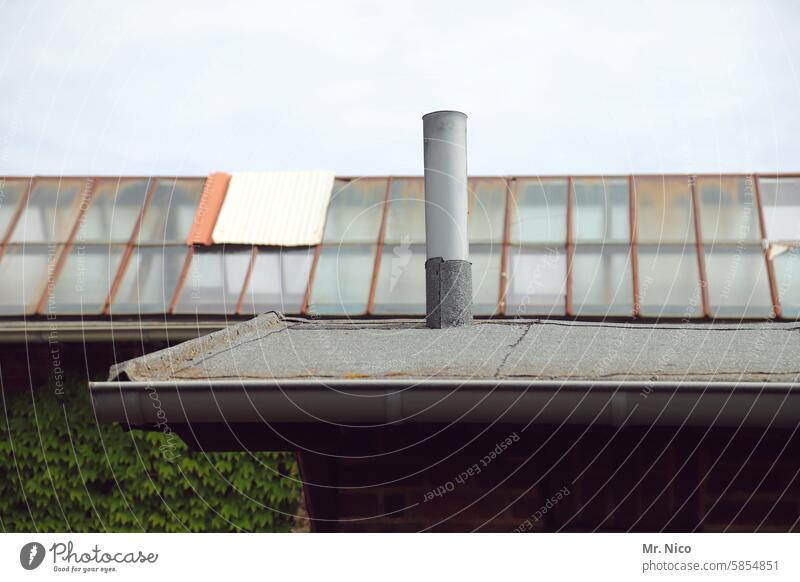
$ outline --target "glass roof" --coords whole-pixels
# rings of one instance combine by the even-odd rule
[[[59,315],[71,316],[187,314],[248,315],[268,310],[332,316],[423,316],[425,311],[425,205],[423,177],[337,178],[333,186],[321,245],[296,247],[189,245],[186,238],[203,205],[205,177],[121,177],[0,177],[0,317]],[[567,316],[593,318],[800,318],[800,175],[635,175],[631,176],[474,177],[469,180],[469,237],[473,274],[474,312],[482,316]]]

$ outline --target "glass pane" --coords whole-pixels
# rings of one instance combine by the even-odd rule
[[[499,179],[471,179],[469,183],[469,211],[468,234],[470,242],[489,243],[493,242],[498,243],[503,242],[503,235],[505,216],[505,209],[507,194],[507,186],[505,180]]]
[[[654,317],[671,317],[690,318],[704,316],[699,271],[696,249],[695,245],[638,245],[638,256],[640,312],[643,316]]]
[[[35,307],[44,289],[47,279],[48,268],[54,265],[61,247],[50,247],[43,245],[10,245],[0,260],[0,314],[7,315],[17,315],[31,312]]]
[[[601,178],[581,178],[573,180],[574,197],[573,218],[573,233],[574,241],[580,243],[592,243],[613,242],[626,244],[630,242],[630,217],[628,179],[622,178],[607,179]]]
[[[274,310],[284,313],[298,314],[301,312],[315,251],[315,247],[298,249],[259,249],[247,291],[244,299],[243,312],[256,313]]]
[[[91,203],[76,235],[76,240],[86,242],[129,242],[135,224],[143,207],[150,180],[110,179],[111,180],[99,180]]]
[[[773,260],[777,285],[781,303],[783,317],[796,318],[800,317],[800,248],[794,248],[778,255]]]
[[[310,313],[330,315],[360,315],[366,312],[370,289],[376,248],[374,245],[356,245],[354,246],[323,246],[316,269],[308,310]]]
[[[11,242],[66,242],[70,233],[76,221],[82,197],[87,185],[87,179],[38,179],[11,238]]]
[[[28,187],[29,179],[12,179],[0,178],[0,242],[4,239],[11,221],[19,205],[20,201],[24,196]]]
[[[361,243],[372,243],[377,242],[383,214],[387,179],[366,178],[345,182],[338,179],[335,183],[327,214],[324,237],[324,242],[337,244],[342,242]]]
[[[195,214],[204,185],[205,179],[174,179],[160,178],[153,197],[144,216],[138,240],[143,243],[154,243],[185,242],[194,220]]]
[[[660,176],[656,177],[634,177],[634,185],[636,192],[637,216],[637,235],[639,243],[675,243],[694,242],[695,238],[690,180],[688,176]]]
[[[426,315],[425,276],[426,249],[424,245],[386,245],[382,256],[375,297],[374,313],[379,314],[410,315]],[[470,260],[472,264],[473,292],[473,315],[493,315],[498,307],[500,264],[500,245],[486,245],[470,245]]]
[[[244,284],[244,280],[250,263],[251,249],[235,249],[215,248],[211,250],[196,250],[193,256],[187,278],[183,285],[175,309],[175,313],[189,313],[234,314]]]
[[[390,195],[385,242],[390,243],[402,243],[406,244],[425,243],[425,221],[424,182],[422,178],[415,179],[399,179],[393,181]]]
[[[800,240],[800,178],[782,178],[774,179],[760,178],[759,182],[761,198],[763,205],[767,238],[771,240]]]
[[[709,298],[712,316],[725,317],[769,317],[772,313],[772,304],[763,251],[759,246],[738,247],[734,246],[718,246],[714,248],[706,247],[705,251]]]
[[[188,247],[183,246],[136,247],[133,251],[110,310],[113,314],[136,313],[167,313],[182,271]]]
[[[114,279],[117,273],[124,249],[124,246],[92,245],[72,246],[54,288],[52,297],[48,297],[45,307],[48,313],[63,314],[82,314],[99,313],[103,307]]]
[[[383,249],[375,296],[374,312],[378,314],[425,315],[426,307],[425,274],[426,250],[425,245],[394,245],[386,244]]]
[[[627,316],[632,314],[633,306],[633,292],[630,265],[630,246],[593,246],[585,245],[575,247],[572,263],[572,296],[573,308],[576,315],[585,315],[604,316],[608,315]]]
[[[473,315],[493,315],[498,311],[499,303],[500,277],[501,245],[473,244],[470,248],[470,261],[472,262],[473,310]]]
[[[753,182],[751,178],[727,176],[698,178],[696,187],[699,198],[702,235],[704,242],[759,241],[761,237],[758,221],[758,210],[755,202]]]
[[[541,248],[509,247],[509,278],[506,296],[506,315],[511,316],[538,315],[561,315],[565,314],[566,274],[566,256],[564,248]]]
[[[518,179],[516,185],[511,207],[510,238],[511,242],[520,243],[566,243],[566,216],[567,196],[566,179]]]

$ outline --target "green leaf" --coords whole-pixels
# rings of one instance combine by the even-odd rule
[[[5,531],[75,532],[96,531],[288,531],[293,524],[292,515],[296,512],[302,493],[297,477],[299,473],[292,454],[283,453],[207,453],[191,451],[173,435],[168,438],[160,432],[123,431],[119,426],[97,426],[85,384],[73,382],[65,385],[65,399],[54,398],[52,386],[5,397],[5,410],[0,411],[0,513]],[[161,445],[174,445],[173,460],[165,460]]]

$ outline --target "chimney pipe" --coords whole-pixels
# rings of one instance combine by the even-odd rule
[[[425,202],[427,259],[425,264],[426,274],[426,327],[439,329],[468,325],[472,320],[472,275],[467,234],[468,196],[466,142],[466,114],[455,111],[438,111],[423,115]]]

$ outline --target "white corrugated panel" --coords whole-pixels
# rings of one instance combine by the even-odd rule
[[[233,174],[212,236],[214,243],[273,245],[280,246],[299,246],[319,244],[322,239],[325,220],[334,180],[334,172],[318,171],[297,172],[286,171],[282,172],[239,172]]]

